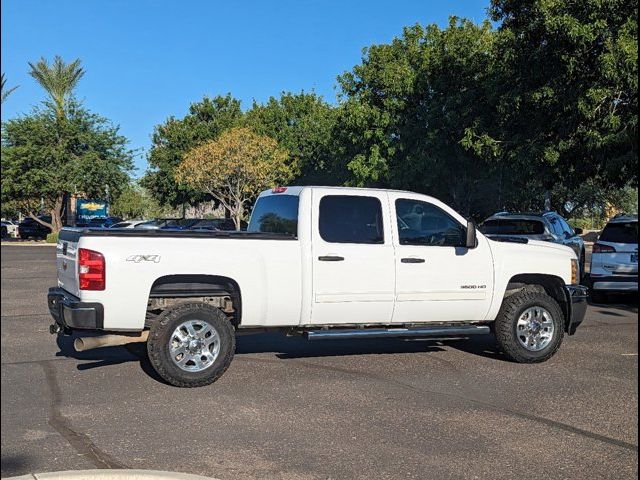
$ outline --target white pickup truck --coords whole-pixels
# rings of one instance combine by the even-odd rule
[[[79,350],[146,340],[150,361],[161,377],[175,386],[191,387],[209,384],[224,374],[234,355],[236,336],[241,333],[272,329],[308,336],[308,340],[379,337],[462,337],[493,332],[507,357],[517,362],[538,363],[551,357],[558,349],[565,333],[572,334],[585,316],[587,291],[579,284],[577,257],[570,248],[546,242],[515,239],[490,240],[475,230],[475,225],[435,198],[403,191],[324,187],[280,187],[259,195],[246,232],[220,232],[113,229],[62,229],[57,247],[58,286],[49,290],[48,303],[54,322],[51,333],[76,334],[75,347]],[[97,331],[107,335],[92,336]]]

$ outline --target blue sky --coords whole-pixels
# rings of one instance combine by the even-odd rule
[[[191,103],[204,97],[231,92],[248,108],[253,100],[263,101],[284,91],[314,90],[330,101],[335,101],[336,76],[359,63],[363,47],[377,43],[386,43],[402,33],[402,26],[434,23],[445,25],[450,14],[481,21],[485,18],[488,1],[455,0],[437,1],[321,1],[293,0],[244,2],[137,0],[2,0],[2,68],[9,86],[20,85],[1,108],[3,120],[28,111],[45,97],[43,92],[28,75],[28,62],[60,55],[66,60],[81,58],[86,71],[76,93],[88,108],[112,120],[130,140],[132,148],[143,149],[136,161],[138,177],[144,172],[152,128],[170,116],[183,116]]]

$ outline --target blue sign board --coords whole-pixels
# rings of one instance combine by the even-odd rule
[[[78,199],[76,202],[76,223],[83,223],[95,218],[104,218],[108,216],[108,205],[107,201],[97,200]]]

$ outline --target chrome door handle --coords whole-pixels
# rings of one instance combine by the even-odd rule
[[[409,258],[403,258],[401,259],[401,263],[413,264],[424,263],[425,263],[425,259],[421,258],[411,257],[407,257]]]
[[[320,261],[326,261],[331,262],[344,261],[344,257],[331,255],[326,255],[328,256],[319,256],[318,259]]]

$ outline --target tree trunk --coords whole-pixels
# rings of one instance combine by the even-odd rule
[[[242,215],[242,207],[241,207],[234,211],[233,218],[236,229],[236,231],[240,231],[241,229]]]
[[[58,233],[62,228],[62,212],[64,204],[64,195],[60,195],[55,200],[53,208],[51,209],[52,225],[52,233]]]
[[[53,233],[58,233],[62,228],[62,212],[64,205],[64,195],[59,195],[55,200],[52,209],[50,210],[51,218],[51,223],[47,223],[36,216],[33,212],[29,211],[28,216],[39,223],[51,229]]]
[[[35,221],[46,227],[47,227],[53,230],[53,220],[52,218],[52,223],[48,223],[44,221],[43,221],[35,215],[32,211],[27,211],[27,216],[31,218]]]

